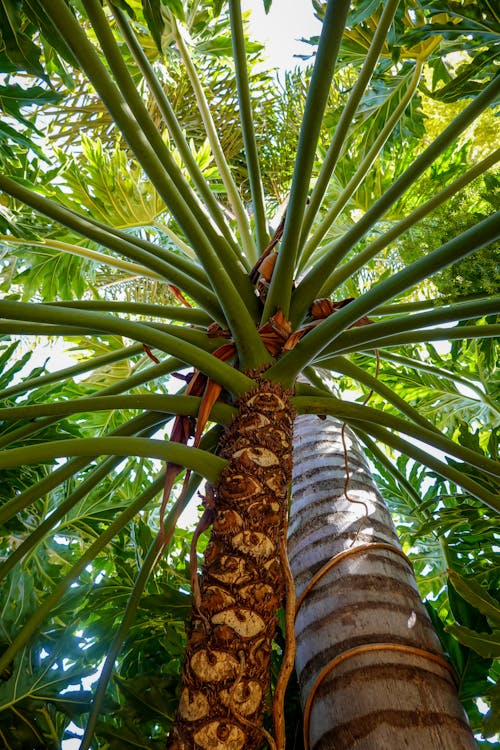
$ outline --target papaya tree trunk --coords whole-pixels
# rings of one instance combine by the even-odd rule
[[[265,734],[262,728],[263,713],[269,694],[271,648],[276,626],[276,612],[282,602],[285,587],[282,561],[286,545],[286,524],[291,467],[293,412],[287,391],[262,380],[257,389],[244,395],[239,402],[239,411],[223,440],[220,452],[229,462],[218,483],[206,497],[207,511],[213,514],[213,526],[200,581],[200,591],[196,592],[182,681],[182,690],[176,719],[166,746],[170,750],[252,750],[263,746]]]
[[[444,659],[440,644],[420,598],[411,565],[402,551],[389,512],[377,490],[353,432],[342,427],[336,420],[307,415],[298,417],[295,424],[292,503],[288,533],[288,556],[296,587],[298,610],[296,620],[296,665],[304,714],[305,747],[317,750],[384,750],[403,747],[415,750],[472,750],[476,745],[458,697],[453,672]],[[346,485],[345,447],[347,451],[348,481]]]

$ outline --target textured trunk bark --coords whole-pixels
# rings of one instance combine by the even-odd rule
[[[286,544],[285,536],[288,490],[291,479],[291,462],[293,414],[287,391],[264,381],[258,389],[243,396],[239,404],[239,413],[225,437],[220,453],[230,461],[213,492],[214,521],[201,578],[199,602],[195,600],[183,674],[182,691],[176,719],[166,747],[172,750],[254,750],[263,744],[265,735],[262,724],[265,703],[269,696],[270,671],[269,663],[276,624],[276,612],[282,602],[284,591],[282,560]]]
[[[389,513],[377,491],[364,458],[352,432],[345,430],[350,480],[345,494],[346,473],[340,423],[330,418],[323,421],[314,416],[300,416],[295,422],[293,491],[288,538],[288,553],[299,606],[296,621],[297,652],[296,665],[304,710],[306,745],[314,750],[387,750],[394,747],[415,750],[472,750],[476,745],[457,695],[455,680],[442,655],[442,650],[419,595],[410,562],[404,557]],[[309,590],[304,591],[315,575],[317,579]]]

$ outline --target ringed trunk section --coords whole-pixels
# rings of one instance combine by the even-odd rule
[[[304,710],[305,746],[315,750],[384,750],[404,747],[413,750],[472,750],[477,747],[458,698],[456,685],[418,591],[411,565],[403,554],[389,512],[377,490],[353,432],[344,429],[348,458],[349,481],[346,486],[346,466],[341,423],[331,418],[321,421],[317,416],[298,416],[295,425],[292,501],[288,534],[288,554],[299,606],[296,619],[296,665]],[[312,587],[307,584],[317,575]]]
[[[220,452],[229,462],[212,494],[213,526],[202,570],[199,601],[195,599],[183,673],[181,696],[176,718],[166,747],[171,750],[254,750],[264,743],[263,714],[269,697],[271,649],[276,627],[276,613],[284,598],[284,577],[280,553],[288,511],[288,491],[291,478],[293,414],[288,391],[263,379],[256,389],[243,395],[239,402],[239,412],[223,439]]]

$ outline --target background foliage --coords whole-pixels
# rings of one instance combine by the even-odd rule
[[[154,555],[165,463],[153,455],[76,455],[66,460],[51,457],[1,470],[0,650],[6,650],[26,627],[33,631],[0,674],[0,742],[10,750],[59,749],[62,740],[81,735],[92,701],[90,686],[107,655],[115,669],[102,705],[94,742],[98,748],[161,748],[175,709],[190,599],[188,533],[178,527],[161,559]],[[0,171],[42,201],[30,204],[8,189],[0,195],[1,290],[4,302],[65,303],[63,310],[103,311],[184,338],[209,352],[222,342],[204,335],[213,311],[196,301],[197,288],[169,279],[149,257],[175,264],[207,289],[206,300],[220,311],[204,270],[195,265],[192,241],[114,121],[61,33],[45,2],[0,0]],[[491,2],[400,3],[372,77],[351,122],[295,270],[296,278],[322,261],[400,177],[407,180],[406,188],[357,240],[337,272],[336,300],[357,297],[498,210],[497,130],[493,111],[486,109],[414,179],[407,175],[420,155],[497,74],[500,19]],[[498,454],[500,388],[495,353],[500,268],[498,244],[493,243],[451,265],[376,309],[372,320],[389,325],[374,340],[369,327],[344,331],[332,351],[322,352],[311,375],[316,385],[360,406],[373,387],[368,406],[385,416],[417,418],[475,455],[495,460]],[[352,418],[371,458],[380,489],[392,510],[405,550],[411,555],[429,612],[460,681],[460,693],[481,747],[493,747],[499,727],[498,630],[500,626],[498,528],[493,508],[451,479]],[[122,60],[162,140],[192,190],[201,192],[192,160],[238,246],[246,244],[223,168],[229,169],[253,231],[257,221],[240,114],[228,9],[222,1],[119,0],[104,5]],[[0,323],[1,447],[31,450],[49,442],[114,435],[165,440],[175,411],[165,397],[184,388],[171,374],[186,368],[183,360],[156,351],[161,362],[152,362],[132,328],[114,333],[39,317],[26,320],[5,314]],[[293,185],[300,123],[306,104],[319,39],[311,39],[309,63],[279,78],[262,66],[261,46],[246,38],[245,45],[266,216],[275,230]],[[365,0],[352,3],[314,154],[311,185],[321,182],[324,166],[380,20],[381,2]],[[460,456],[444,455],[443,462],[490,495],[498,493],[498,478]],[[105,59],[85,1],[67,3],[100,60]],[[218,160],[186,61],[187,54],[205,94],[224,163]],[[289,747],[301,748],[297,688],[291,684],[287,699]],[[164,100],[146,84],[150,69],[166,96],[182,138],[166,125]],[[61,339],[76,363],[59,369],[47,346]],[[64,227],[47,209],[49,199],[86,223]],[[470,314],[443,317],[448,305],[480,299]],[[144,55],[142,63],[124,41],[129,24]],[[406,319],[406,338],[390,339],[402,316]],[[171,499],[166,522],[173,528],[180,509]],[[176,287],[180,285],[194,309],[180,308]],[[327,3],[314,0],[314,12],[323,19]],[[212,428],[203,439],[211,451],[217,438]],[[188,495],[195,496],[201,477],[194,473]],[[177,27],[183,27],[187,50],[183,55]],[[276,644],[274,669],[279,670],[280,643]],[[431,210],[421,210],[444,191]]]

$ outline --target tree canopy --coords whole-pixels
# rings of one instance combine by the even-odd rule
[[[265,365],[270,379],[291,387],[302,373],[310,383],[296,383],[296,411],[332,415],[351,426],[361,438],[416,574],[428,611],[459,680],[460,694],[481,748],[493,747],[499,723],[498,513],[499,384],[495,344],[500,330],[498,133],[494,108],[499,93],[498,58],[500,18],[490,2],[313,1],[311,10],[324,22],[321,38],[309,40],[311,58],[279,78],[262,64],[262,46],[251,39],[238,0],[78,0],[0,0],[0,273],[0,458],[2,497],[0,512],[0,740],[8,750],[59,748],[64,739],[83,736],[97,748],[162,748],[174,714],[190,606],[190,534],[176,523],[205,480],[214,481],[225,463],[216,453],[218,438],[233,416],[235,398],[249,388],[252,370]],[[180,416],[189,429],[206,402],[205,384],[221,386],[197,447],[170,435]],[[297,687],[291,682],[286,701],[290,748],[300,747]],[[171,496],[161,503],[167,464],[190,470],[178,474]],[[280,248],[270,273],[257,263],[263,251]],[[207,376],[200,391],[188,390],[192,368]],[[272,658],[276,679],[284,645],[280,635]],[[71,352],[72,364],[58,364],[61,349]],[[158,533],[169,541],[158,555]]]

